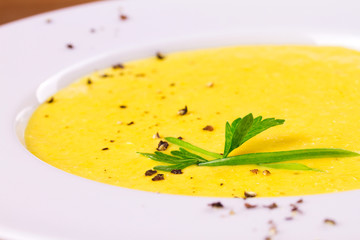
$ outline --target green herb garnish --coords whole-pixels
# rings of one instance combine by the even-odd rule
[[[167,165],[154,166],[154,169],[169,172],[173,170],[183,169],[191,165],[204,166],[249,165],[257,165],[269,168],[292,170],[317,171],[321,170],[309,167],[303,164],[297,163],[289,163],[285,161],[324,158],[356,157],[360,155],[358,153],[342,149],[330,148],[319,148],[272,152],[251,153],[234,156],[227,156],[234,150],[253,137],[266,130],[272,127],[283,124],[286,120],[272,118],[262,119],[262,117],[253,118],[253,114],[249,114],[244,117],[234,120],[231,124],[227,122],[225,128],[225,145],[223,154],[214,153],[196,146],[185,141],[171,137],[164,138],[171,143],[180,146],[179,150],[171,151],[171,155],[157,151],[154,153],[139,153],[142,155],[156,161],[171,164]],[[205,159],[203,156],[211,157],[212,159]]]

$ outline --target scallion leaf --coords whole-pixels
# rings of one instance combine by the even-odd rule
[[[253,153],[240,155],[209,161],[205,163],[199,163],[198,166],[222,166],[229,165],[233,166],[238,165],[259,164],[274,163],[287,161],[308,159],[325,158],[350,157],[360,156],[359,154],[351,151],[340,149],[332,149],[320,148],[318,149],[307,149],[286,151],[272,152]]]
[[[212,152],[206,150],[195,146],[185,141],[172,137],[166,137],[165,139],[169,142],[174,144],[188,149],[211,157],[218,158],[222,157],[222,155]]]
[[[269,164],[257,164],[260,166],[268,168],[280,169],[289,170],[293,170],[310,171],[316,171],[323,172],[322,170],[314,168],[311,168],[303,164],[297,163],[271,163]]]

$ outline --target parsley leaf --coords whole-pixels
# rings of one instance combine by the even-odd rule
[[[197,162],[197,160],[190,160],[185,162],[172,165],[163,165],[155,166],[154,169],[157,170],[168,172],[171,172],[173,170],[181,170],[192,165],[195,165]]]
[[[177,156],[184,159],[188,158],[189,159],[193,158],[195,159],[199,159],[207,161],[208,160],[206,160],[202,157],[193,153],[192,153],[188,151],[183,148],[179,148],[180,151],[171,151],[171,154],[175,156]]]
[[[240,146],[245,138],[248,132],[251,128],[253,124],[254,118],[253,120],[253,116],[251,113],[249,114],[243,118],[239,118],[233,121],[234,122],[230,125],[227,121],[226,125],[225,140],[225,144],[223,156],[227,157],[229,153]]]
[[[269,118],[262,120],[262,117],[260,116],[254,119],[252,114],[249,114],[243,118],[239,118],[233,121],[231,125],[227,121],[225,128],[225,140],[224,157],[227,157],[230,152],[239,147],[244,143],[253,137],[266,130],[272,127],[283,124],[286,120],[271,118]]]
[[[266,130],[270,128],[276,126],[281,125],[286,121],[282,119],[269,118],[262,120],[262,117],[260,116],[256,118],[255,118],[251,127],[251,128],[246,135],[241,143],[242,144],[253,137]]]
[[[183,148],[179,148],[181,149],[175,151],[171,151],[171,155],[170,155],[157,151],[153,154],[149,153],[138,153],[153,160],[160,162],[172,164],[173,165],[165,165],[155,166],[154,169],[157,170],[167,171],[169,172],[173,170],[183,169],[189,166],[197,164],[201,162],[207,162],[207,160],[200,156],[190,152]]]
[[[153,160],[160,162],[168,163],[173,164],[178,163],[178,162],[183,160],[182,158],[176,157],[162,153],[163,152],[156,151],[154,154],[150,153],[142,153],[140,152],[138,153]]]

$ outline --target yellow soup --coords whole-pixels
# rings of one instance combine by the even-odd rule
[[[229,155],[247,153],[277,151],[310,148],[341,148],[353,151],[360,150],[360,96],[360,52],[338,47],[292,46],[242,46],[183,52],[166,55],[164,59],[152,58],[131,62],[93,73],[61,90],[36,110],[30,120],[25,133],[26,145],[33,154],[48,163],[67,172],[97,181],[123,187],[155,192],[199,196],[242,197],[245,191],[256,192],[258,197],[299,195],[338,192],[360,188],[360,158],[334,158],[294,161],[323,171],[301,171],[273,169],[253,165],[209,167],[191,166],[183,170],[183,174],[164,173],[164,180],[152,181],[153,176],[145,176],[145,172],[157,165],[163,165],[138,154],[137,152],[153,153],[158,146],[159,141],[168,136],[181,137],[186,141],[205,149],[220,153],[224,147],[225,123],[250,113],[267,118],[273,117],[286,120],[285,124],[270,129],[253,138]],[[177,113],[186,105],[189,110],[184,116]],[[165,153],[178,149],[177,145],[170,144]],[[213,127],[213,131],[202,130],[209,125]],[[253,169],[259,169],[258,174],[254,173]],[[271,174],[262,174],[267,169]],[[161,138],[156,138],[156,132]]]

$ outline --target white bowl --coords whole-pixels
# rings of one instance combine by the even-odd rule
[[[336,45],[360,49],[360,31],[358,24],[360,17],[356,11],[360,6],[357,1],[350,1],[347,5],[333,1],[300,1],[296,2],[278,1],[269,2],[264,0],[254,3],[242,1],[201,1],[189,2],[177,0],[171,1],[137,1],[128,2],[120,1],[99,2],[48,13],[5,25],[0,27],[0,100],[3,105],[0,109],[1,152],[0,159],[0,238],[11,239],[122,239],[263,239],[268,233],[268,220],[273,220],[277,225],[279,232],[275,239],[360,239],[360,231],[358,227],[360,190],[331,194],[303,196],[304,202],[300,207],[303,212],[290,221],[283,219],[291,215],[289,205],[301,197],[263,198],[247,200],[252,203],[263,205],[276,202],[280,208],[273,210],[263,209],[245,210],[242,199],[194,197],[151,193],[106,185],[66,173],[43,162],[28,152],[23,145],[23,133],[28,117],[36,106],[58,90],[83,75],[116,63],[151,56],[158,50],[166,53],[175,51],[229,45],[256,44],[291,44]],[[225,209],[210,209],[207,204],[219,200],[225,205]],[[324,218],[332,218],[340,224],[329,227],[323,223]],[[120,12],[129,15],[127,22],[119,20]],[[66,43],[72,43],[75,48],[71,50],[66,48]],[[52,19],[52,23],[46,23],[46,19]],[[95,34],[89,31],[95,27]],[[228,214],[233,209],[234,215]]]

